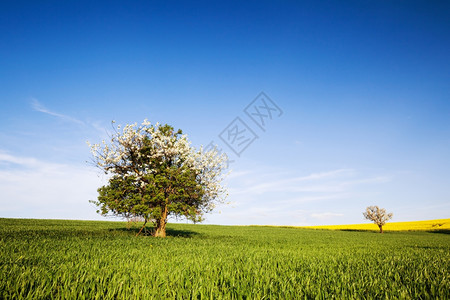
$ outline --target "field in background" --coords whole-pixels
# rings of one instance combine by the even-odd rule
[[[450,235],[440,232],[388,232],[383,234],[367,231],[339,231],[270,227],[169,224],[168,238],[163,239],[146,236],[134,237],[138,227],[127,230],[125,222],[71,221],[58,220],[0,219],[0,299],[225,299],[292,299],[305,298],[328,299],[333,298],[346,299],[387,298],[420,299],[433,298],[448,299],[450,287],[448,272],[450,268]]]
[[[436,230],[443,231],[450,231],[450,219],[438,219],[434,220],[421,221],[405,222],[390,222],[386,223],[383,227],[383,231],[432,231]],[[373,223],[367,223],[363,224],[339,225],[308,226],[304,228],[324,229],[337,230],[370,230],[379,231],[378,226]]]

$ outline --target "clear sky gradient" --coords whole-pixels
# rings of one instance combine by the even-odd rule
[[[102,219],[88,201],[97,197],[96,189],[107,179],[86,163],[91,157],[85,141],[98,142],[107,137],[112,119],[121,124],[140,122],[146,118],[153,122],[168,123],[186,132],[195,146],[206,145],[214,141],[230,155],[232,172],[228,180],[229,202],[207,216],[206,223],[296,225],[363,223],[362,213],[367,205],[379,205],[394,213],[394,221],[450,218],[450,2],[444,1],[228,1],[183,2],[171,1],[0,1],[0,217]],[[259,137],[237,157],[218,136],[237,116]],[[283,111],[266,122],[265,132],[243,111],[263,91]]]

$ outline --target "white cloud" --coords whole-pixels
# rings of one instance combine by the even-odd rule
[[[59,113],[52,111],[47,108],[41,103],[37,99],[31,98],[31,105],[34,110],[57,118],[63,121],[76,124],[81,126],[85,130],[84,133],[88,133],[90,135],[99,136],[99,140],[107,139],[109,136],[108,130],[104,125],[102,121],[96,120],[90,120],[82,121],[71,116]],[[76,129],[79,130],[80,126]]]
[[[322,220],[326,220],[330,219],[334,217],[340,217],[345,215],[340,213],[325,212],[323,213],[313,213],[310,215],[312,218]]]
[[[103,126],[102,122],[98,121],[94,121],[92,122],[88,122],[95,130],[103,136],[107,137],[108,136],[108,132],[106,128]]]
[[[390,182],[391,178],[384,175],[363,173],[353,169],[337,169],[307,174],[283,172],[279,172],[272,170],[259,168],[251,170],[242,170],[236,177],[228,179],[229,193],[229,200],[234,205],[219,207],[223,214],[208,217],[209,223],[250,225],[250,224],[287,225],[319,225],[329,221],[338,222],[342,216],[342,207],[347,207],[345,214],[360,216],[358,203],[366,200],[368,194],[372,194],[378,190],[379,186]]]
[[[288,193],[342,193],[347,191],[350,187],[363,184],[380,183],[389,181],[389,177],[381,176],[362,178],[357,178],[357,172],[352,169],[338,169],[329,171],[314,173],[303,176],[297,176],[285,173],[281,174],[270,173],[268,177],[266,172],[262,172],[244,173],[249,179],[239,181],[234,183],[234,188],[230,189],[230,194],[237,195],[258,195],[277,192]]]
[[[249,175],[250,174],[252,173],[249,171],[231,171],[229,175],[227,177],[228,180]]]
[[[33,98],[31,101],[31,105],[34,110],[40,112],[53,116],[65,121],[75,123],[81,125],[86,125],[85,122],[79,120],[70,116],[54,112],[49,110],[36,99]]]
[[[37,166],[39,165],[39,161],[33,158],[16,157],[8,154],[4,152],[0,152],[0,166],[6,164],[10,164],[26,166],[30,167]]]
[[[101,219],[95,212],[95,207],[88,202],[97,198],[97,188],[103,184],[104,180],[98,176],[98,172],[88,167],[50,163],[30,157],[19,157],[0,151],[0,192],[2,196],[0,200],[0,216],[6,217],[49,218],[88,219]]]
[[[298,204],[310,202],[318,202],[328,200],[339,200],[351,198],[353,194],[346,192],[348,193],[327,193],[323,195],[311,195],[301,196],[279,201],[278,203],[283,203]]]

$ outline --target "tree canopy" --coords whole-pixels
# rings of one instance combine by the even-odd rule
[[[393,213],[387,213],[385,208],[380,208],[377,206],[369,206],[363,214],[366,220],[367,219],[373,221],[379,227],[380,231],[380,233],[383,233],[383,228],[382,228],[388,220],[392,219],[393,215]]]
[[[173,127],[168,125],[152,124],[146,120],[139,126],[135,123],[124,127],[117,126],[108,143],[104,141],[100,144],[89,144],[95,165],[110,176],[107,184],[97,190],[99,194],[97,201],[91,201],[99,207],[98,212],[104,215],[110,214],[126,218],[139,217],[144,219],[144,224],[138,234],[145,228],[146,222],[151,221],[156,226],[153,235],[165,238],[167,217],[184,217],[195,222],[201,221],[203,214],[212,210],[217,202],[222,202],[228,194],[222,184],[226,162],[226,155],[220,155],[216,150],[204,151],[202,147],[198,150],[192,147],[186,135],[180,130],[175,131]]]

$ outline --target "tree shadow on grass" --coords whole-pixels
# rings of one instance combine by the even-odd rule
[[[450,234],[450,229],[433,229],[435,230],[430,230],[426,232],[433,233],[449,234]]]
[[[183,230],[168,228],[166,228],[166,233],[167,237],[177,237],[190,238],[199,234],[200,233],[188,230]],[[114,232],[119,232],[128,233],[131,235],[137,235],[141,228],[137,227],[132,227],[130,228],[123,227],[119,228],[109,229],[109,231]],[[154,232],[155,229],[151,227],[146,228],[141,232],[140,236],[147,236],[151,237]]]
[[[380,233],[380,232],[376,230],[362,229],[338,229],[338,231],[344,231],[353,232],[357,232],[374,233]]]
[[[199,235],[199,233],[197,232],[192,231],[188,230],[170,229],[166,229],[166,232],[167,236],[179,237],[190,238],[194,236]]]

